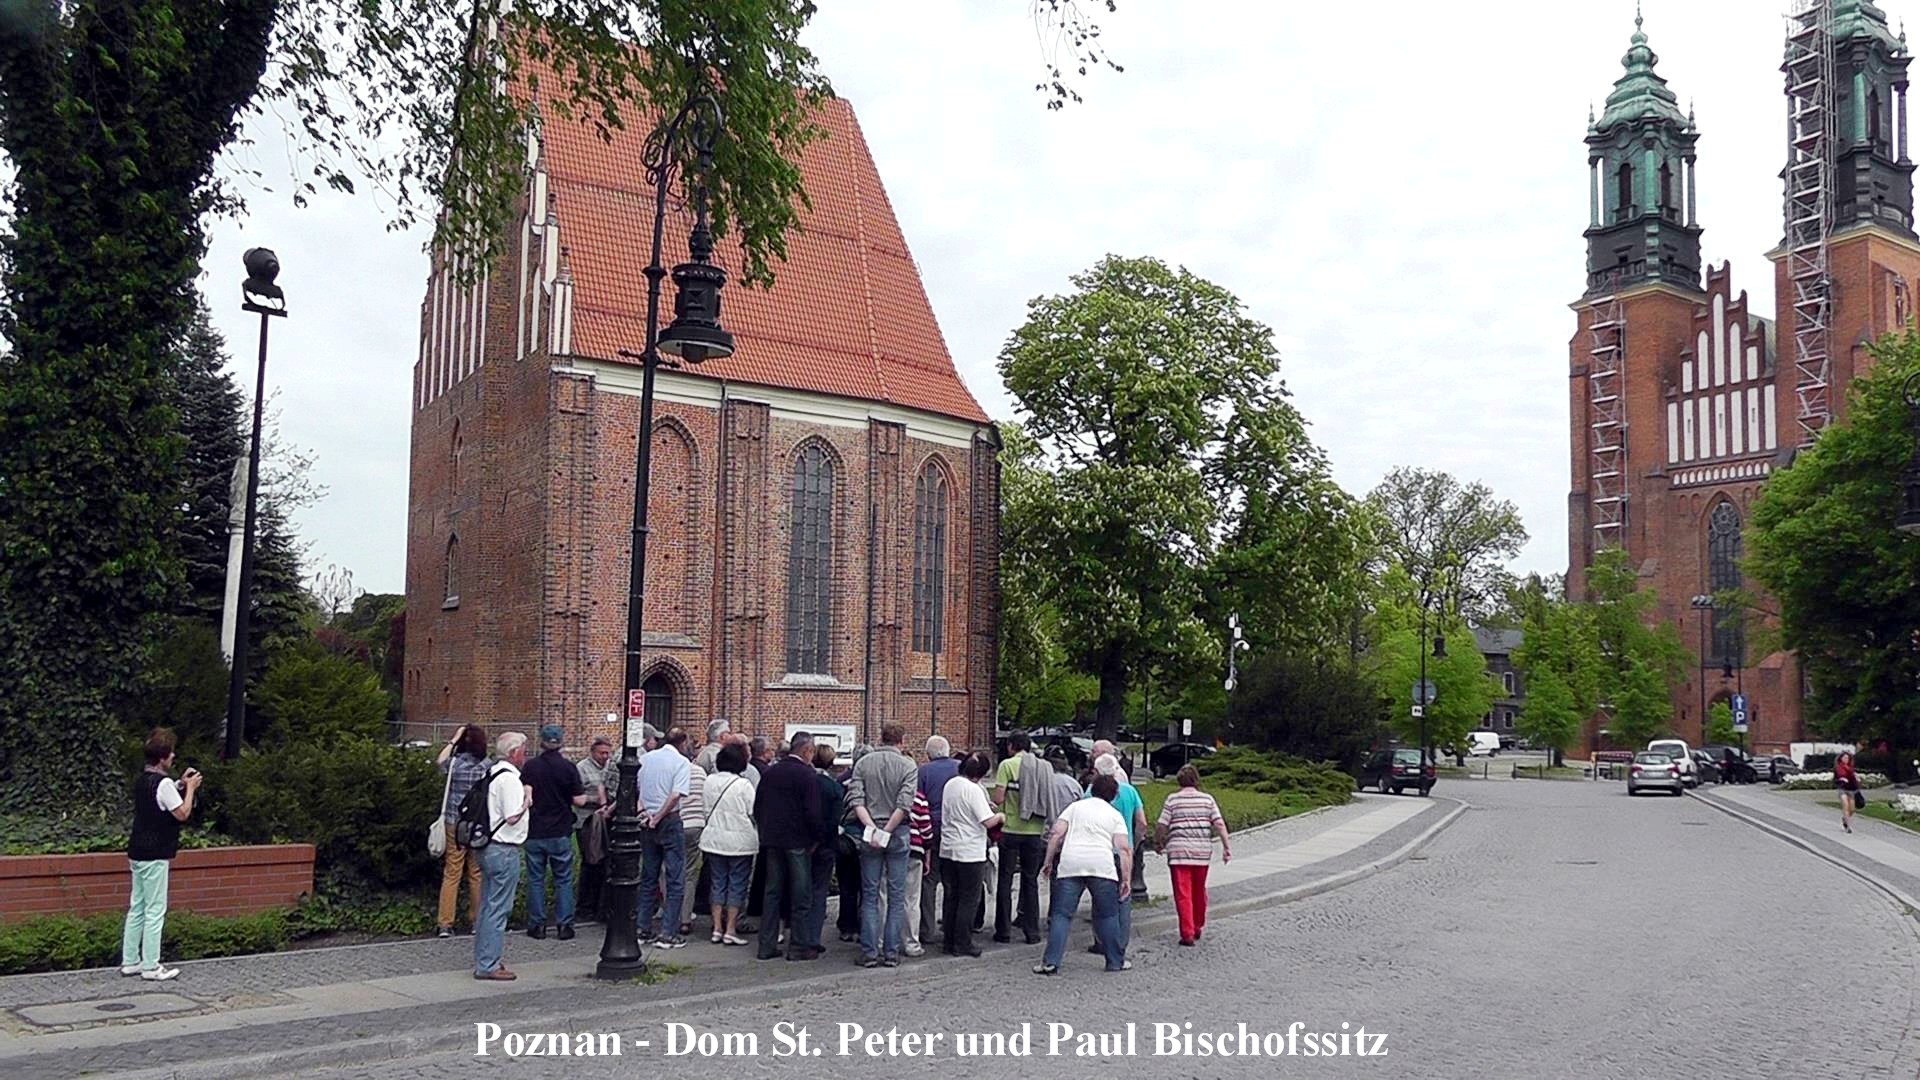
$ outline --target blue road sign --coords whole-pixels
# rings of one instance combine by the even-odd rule
[[[1731,699],[1732,716],[1734,728],[1737,733],[1745,733],[1748,729],[1748,703],[1744,694],[1736,693]]]

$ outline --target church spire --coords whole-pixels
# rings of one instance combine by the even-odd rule
[[[1833,227],[1837,231],[1870,222],[1913,237],[1913,163],[1908,159],[1906,129],[1907,68],[1911,60],[1903,34],[1894,32],[1884,11],[1872,0],[1832,0],[1831,17],[1835,117]]]
[[[1589,293],[1607,292],[1638,283],[1662,281],[1698,290],[1700,271],[1699,235],[1693,196],[1694,147],[1699,135],[1690,109],[1683,112],[1674,91],[1657,71],[1658,57],[1650,46],[1642,15],[1636,6],[1635,28],[1618,77],[1597,121],[1590,120],[1586,141],[1590,148],[1590,223],[1587,232]]]

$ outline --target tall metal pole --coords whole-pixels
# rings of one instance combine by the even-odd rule
[[[636,926],[642,832],[637,789],[639,765],[634,719],[644,720],[645,709],[641,686],[643,630],[654,393],[659,357],[657,350],[661,283],[668,274],[662,264],[662,242],[671,159],[668,146],[657,163],[650,163],[656,181],[650,261],[643,273],[648,283],[644,348],[640,358],[643,371],[638,423],[629,574],[629,598],[623,683],[626,711],[614,815],[609,830],[609,873],[606,885],[613,894],[596,974],[600,978],[629,978],[645,972]],[[685,109],[669,128],[668,143],[685,115]]]
[[[930,714],[929,735],[938,734],[938,679],[939,663],[942,646],[942,629],[944,610],[944,575],[940,574],[937,579],[939,584],[931,600],[934,607],[932,613],[932,664],[929,682]]]
[[[1421,779],[1424,783],[1424,770],[1428,763],[1427,722],[1426,715],[1430,696],[1427,691],[1427,669],[1426,665],[1428,644],[1427,629],[1427,600],[1423,596],[1421,604],[1421,627],[1418,645],[1419,653],[1419,697],[1421,701],[1420,723],[1419,728],[1422,775]]]
[[[238,596],[235,611],[235,631],[229,685],[224,755],[228,760],[239,757],[242,747],[246,709],[246,686],[249,663],[250,623],[257,523],[257,511],[264,398],[264,381],[268,347],[269,313],[261,310],[255,392],[253,406]]]

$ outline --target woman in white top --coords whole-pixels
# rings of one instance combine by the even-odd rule
[[[939,870],[944,891],[943,915],[945,922],[942,951],[948,955],[981,956],[981,951],[972,941],[975,916],[981,902],[988,852],[988,830],[1002,823],[1004,815],[993,809],[981,781],[991,769],[990,758],[978,751],[962,761],[960,772],[943,787],[943,807],[939,854]]]
[[[747,902],[753,859],[759,848],[759,837],[753,817],[755,786],[745,775],[748,765],[746,747],[729,743],[716,756],[716,771],[705,779],[701,797],[706,819],[698,845],[709,865],[713,944],[746,946],[749,942],[737,933],[739,917]]]
[[[1064,956],[1070,923],[1084,893],[1092,893],[1094,934],[1105,955],[1107,972],[1130,970],[1132,964],[1124,957],[1125,942],[1119,931],[1119,899],[1130,887],[1132,862],[1127,823],[1112,803],[1118,794],[1118,781],[1111,775],[1096,776],[1089,790],[1094,798],[1082,798],[1060,814],[1051,832],[1042,874],[1053,877],[1049,932],[1043,962],[1032,969],[1036,975],[1055,975]]]

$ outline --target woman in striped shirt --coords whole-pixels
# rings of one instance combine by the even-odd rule
[[[1212,854],[1212,837],[1217,834],[1221,843],[1223,862],[1231,861],[1230,840],[1226,824],[1213,797],[1199,789],[1199,773],[1192,764],[1186,764],[1177,773],[1178,790],[1166,798],[1156,823],[1156,846],[1168,859],[1182,946],[1194,946],[1204,930],[1207,902],[1206,881]]]

